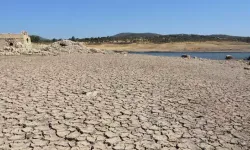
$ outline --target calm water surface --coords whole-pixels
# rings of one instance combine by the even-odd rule
[[[176,57],[180,57],[184,54],[190,55],[191,57],[195,57],[208,59],[219,60],[225,60],[226,55],[231,55],[235,58],[233,59],[248,59],[246,58],[250,57],[250,52],[130,52],[133,54],[143,54],[157,56],[163,56]]]

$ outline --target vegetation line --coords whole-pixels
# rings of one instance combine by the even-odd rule
[[[85,38],[78,38],[72,37],[68,39],[70,40],[80,42],[84,42],[87,44],[91,44],[96,45],[105,43],[116,44],[122,44],[143,43],[151,43],[158,44],[176,42],[199,42],[214,41],[221,42],[225,41],[234,42],[243,42],[250,43],[250,37],[233,36],[225,35],[206,35],[186,34],[182,34],[166,35],[162,35],[150,33],[121,33],[114,36]],[[48,43],[55,42],[62,39],[46,39],[36,35],[32,35],[31,38],[32,42],[37,43]]]

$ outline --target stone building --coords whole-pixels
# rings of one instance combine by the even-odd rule
[[[4,49],[6,47],[14,47],[18,48],[19,47],[30,48],[31,46],[31,39],[28,34],[27,32],[21,32],[21,34],[0,34],[0,49]]]

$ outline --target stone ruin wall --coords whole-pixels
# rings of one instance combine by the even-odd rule
[[[28,34],[27,32],[23,32],[20,34],[0,34],[0,49],[2,49],[7,46],[9,47],[10,46],[14,46],[18,43],[19,43],[23,44],[25,48],[31,48],[31,39]]]

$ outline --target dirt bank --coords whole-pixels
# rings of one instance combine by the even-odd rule
[[[175,43],[155,44],[150,43],[146,44],[110,44],[92,45],[88,45],[88,47],[98,48],[103,49],[112,50],[116,50],[135,51],[190,51],[201,52],[205,51],[209,52],[218,51],[246,51],[250,52],[250,45],[249,43],[235,42],[183,42],[179,43]]]

